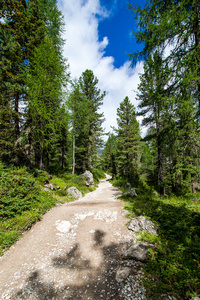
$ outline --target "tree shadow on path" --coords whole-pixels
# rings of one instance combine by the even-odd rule
[[[93,247],[96,251],[98,250],[102,257],[102,265],[97,267],[92,266],[91,260],[84,259],[80,246],[77,242],[71,250],[64,255],[53,258],[52,263],[52,267],[56,269],[63,269],[68,277],[74,271],[83,279],[83,273],[86,279],[81,281],[85,283],[82,284],[77,284],[75,279],[73,283],[67,285],[59,286],[54,282],[45,282],[40,271],[35,271],[30,274],[26,281],[26,286],[16,293],[11,299],[37,299],[41,300],[54,299],[85,299],[98,300],[103,299],[112,300],[123,299],[119,292],[121,288],[121,284],[117,282],[115,278],[116,272],[121,263],[120,250],[125,244],[110,244],[109,246],[105,245],[104,240],[106,233],[101,230],[95,230],[93,238],[94,242]]]

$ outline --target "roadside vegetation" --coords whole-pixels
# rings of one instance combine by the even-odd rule
[[[27,171],[26,167],[16,168],[4,167],[2,163],[0,166],[0,256],[12,245],[18,240],[22,233],[31,228],[34,223],[42,218],[42,215],[56,205],[62,204],[74,200],[74,198],[67,194],[67,189],[72,186],[74,186],[80,190],[83,195],[95,189],[95,187],[87,187],[85,184],[85,178],[81,175],[72,175],[65,171],[59,172],[56,174],[50,174],[45,171],[34,169],[30,171]],[[55,186],[59,186],[60,188],[56,190],[44,191],[44,183],[51,182]],[[102,171],[94,170],[94,180],[96,186],[98,183],[98,179],[104,177],[104,173]]]
[[[174,296],[178,299],[190,299],[200,294],[200,287],[199,283],[200,273],[200,254],[199,250],[200,242],[200,192],[186,194],[182,196],[171,195],[162,197],[152,188],[138,185],[135,189],[137,196],[121,196],[126,209],[130,211],[130,217],[144,216],[150,219],[158,226],[159,230],[157,237],[153,235],[145,233],[141,235],[141,240],[152,243],[156,246],[156,250],[150,250],[149,254],[149,258],[144,265],[145,277],[144,282],[147,293],[147,299],[162,299],[163,295],[169,295]],[[114,179],[112,184],[121,188],[125,192],[124,186],[127,181],[120,179]]]

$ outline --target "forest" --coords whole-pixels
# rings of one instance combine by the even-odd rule
[[[0,218],[11,220],[15,214],[21,215],[32,206],[31,201],[35,202],[37,192],[32,181],[36,178],[55,175],[68,178],[76,178],[86,170],[100,174],[104,172],[112,175],[114,185],[124,188],[126,182],[130,182],[139,196],[134,201],[130,196],[124,199],[128,209],[138,215],[142,213],[157,222],[162,222],[161,230],[162,240],[157,240],[158,251],[153,255],[148,267],[156,278],[161,278],[158,285],[155,279],[155,291],[179,292],[183,299],[200,294],[199,280],[200,276],[199,266],[200,226],[199,210],[200,188],[200,64],[200,9],[198,0],[150,0],[141,8],[130,3],[128,8],[137,22],[139,28],[133,33],[138,43],[143,44],[143,50],[128,55],[133,68],[139,60],[144,62],[144,70],[140,77],[137,93],[138,106],[136,109],[128,97],[123,98],[117,110],[117,127],[107,134],[103,129],[104,115],[98,111],[103,103],[106,92],[99,89],[98,80],[92,70],[86,69],[79,78],[71,78],[69,71],[70,62],[63,57],[63,46],[65,42],[62,37],[65,23],[55,0],[8,0],[1,3],[0,16],[0,190]],[[31,197],[23,196],[27,201],[22,210],[20,202],[14,206],[11,190],[14,184],[20,186],[21,181],[27,189],[27,193],[33,193]],[[18,239],[9,232],[10,221],[6,224],[1,223],[0,230],[6,234],[0,240],[2,249],[7,248],[6,241],[8,234],[12,235],[12,240]],[[141,136],[141,130],[137,117],[142,115],[142,125],[146,130],[145,136]],[[171,50],[167,56],[165,51],[168,46]],[[21,190],[15,187],[15,194]],[[53,199],[50,206],[55,204]]]

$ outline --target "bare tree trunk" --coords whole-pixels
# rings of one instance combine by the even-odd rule
[[[19,119],[19,93],[16,93],[15,98],[15,131],[16,141],[19,137],[20,132]]]
[[[40,145],[40,155],[39,168],[41,171],[43,168],[43,149]]]
[[[72,171],[72,175],[74,175],[75,171],[75,124],[73,124],[73,162]]]
[[[157,139],[158,155],[158,184],[161,196],[162,195],[166,194],[165,193],[164,181],[163,170],[163,157],[161,141],[160,131],[159,124],[157,124]]]

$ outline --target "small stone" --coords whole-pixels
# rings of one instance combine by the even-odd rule
[[[118,283],[122,282],[129,276],[131,269],[128,267],[121,267],[117,270],[116,275],[116,277],[115,278]]]

